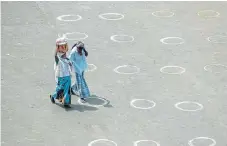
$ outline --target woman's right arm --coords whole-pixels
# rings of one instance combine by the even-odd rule
[[[55,60],[56,66],[58,64],[59,60],[58,56],[57,55],[57,49],[55,52]]]

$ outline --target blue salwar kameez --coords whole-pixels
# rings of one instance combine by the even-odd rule
[[[88,65],[86,61],[86,57],[83,51],[82,50],[82,55],[79,55],[77,51],[77,47],[74,47],[71,52],[69,57],[71,62],[72,62],[73,67],[75,72],[76,81],[72,87],[72,91],[79,93],[80,98],[83,99],[84,99],[90,96],[90,92],[85,79],[84,77],[84,73],[85,71],[88,67]]]

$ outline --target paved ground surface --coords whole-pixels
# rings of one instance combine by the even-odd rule
[[[162,146],[187,146],[189,140],[198,137],[214,138],[218,146],[227,146],[227,83],[226,68],[218,66],[212,67],[205,71],[203,66],[215,63],[227,65],[227,43],[213,43],[208,41],[207,37],[222,34],[222,38],[212,38],[212,41],[226,41],[227,31],[227,2],[222,2],[2,2],[2,40],[2,52],[1,59],[2,74],[1,78],[2,100],[2,146],[73,146],[87,146],[89,142],[101,138],[112,140],[120,146],[132,146],[136,140],[155,140]],[[54,91],[55,85],[53,67],[53,52],[57,35],[74,31],[86,33],[89,37],[85,41],[89,54],[88,62],[97,66],[97,70],[86,73],[87,81],[94,96],[102,97],[108,100],[110,104],[96,108],[91,106],[95,104],[102,104],[102,100],[94,99],[89,101],[90,105],[79,105],[77,101],[78,97],[74,96],[72,100],[73,106],[72,110],[66,110],[62,107],[50,103],[48,95]],[[194,101],[203,105],[203,109],[195,112],[181,111],[174,107],[175,103],[183,101]],[[155,102],[157,106],[148,110],[134,109],[129,102],[134,99],[147,99]],[[113,68],[124,64],[134,65],[140,68],[140,73],[131,75],[125,75],[114,73]],[[187,70],[180,75],[173,75],[161,73],[160,68],[168,65],[175,65],[183,67]],[[110,12],[124,14],[124,19],[117,21],[109,21],[100,19],[97,15]],[[110,40],[110,35],[125,34],[133,36],[135,41],[127,43],[118,43]],[[165,45],[159,40],[166,37],[182,37],[185,42],[180,45]],[[67,14],[82,15],[82,20],[74,22],[67,22],[56,20],[58,16]],[[174,12],[174,17],[154,17],[151,12],[165,10]],[[193,141],[194,146],[208,146],[213,141],[201,139]],[[214,10],[220,13],[219,17],[206,18],[217,13],[211,12],[197,14],[200,10]],[[109,146],[114,144],[100,142],[92,144],[92,146]],[[197,109],[197,105],[185,104],[180,108]],[[148,107],[149,103],[140,101],[135,103],[136,106]],[[156,146],[151,142],[138,143],[138,146]],[[119,71],[134,71],[133,68],[126,68]],[[166,40],[171,43],[178,40]],[[174,68],[164,71],[176,71]],[[70,47],[74,42],[69,40]],[[68,36],[73,38],[82,36]]]

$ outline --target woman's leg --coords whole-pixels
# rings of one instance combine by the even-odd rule
[[[64,78],[65,82],[64,85],[63,90],[64,88],[64,98],[63,103],[64,105],[68,105],[72,102],[70,101],[71,99],[70,91],[71,81],[71,77],[69,76],[65,77]]]
[[[88,98],[90,96],[90,92],[85,79],[84,77],[84,73],[83,71],[81,78],[81,93],[83,98]]]
[[[75,71],[75,75],[76,79],[74,83],[71,87],[71,91],[73,95],[75,95],[79,96],[78,91],[79,93],[78,85],[78,81],[76,73],[77,74]]]
[[[50,95],[51,101],[53,103],[55,103],[55,99],[59,98],[59,95],[62,94],[62,89],[63,89],[62,85],[63,79],[60,77],[58,77],[58,83],[57,83],[55,91],[53,95]]]

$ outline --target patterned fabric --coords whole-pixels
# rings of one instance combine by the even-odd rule
[[[58,77],[58,84],[57,82],[55,93],[51,96],[55,99],[58,99],[63,97],[64,99],[64,104],[67,105],[71,104],[71,94],[70,90],[71,82],[71,77],[69,76],[65,76],[67,77]]]
[[[90,96],[90,92],[84,77],[84,72],[82,72],[82,75],[81,75],[77,73],[75,73],[76,78],[76,82],[75,83],[72,87],[72,88],[74,91],[75,92],[79,92],[80,98],[86,98]]]

